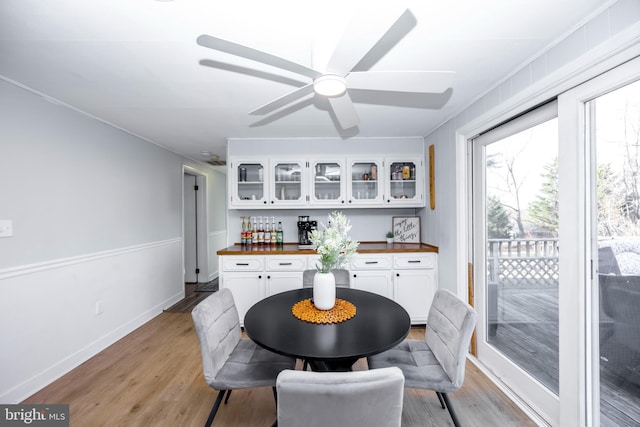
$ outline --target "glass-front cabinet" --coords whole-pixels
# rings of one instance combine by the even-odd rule
[[[305,168],[306,162],[294,160],[276,160],[271,163],[271,190],[270,204],[275,205],[292,205],[299,206],[306,203],[307,196],[305,182]]]
[[[383,179],[382,170],[382,159],[365,159],[347,158],[347,175],[349,179],[347,188],[348,192],[347,197],[348,203],[352,205],[364,205],[379,204],[382,202],[383,190],[382,184]]]
[[[420,158],[386,158],[385,176],[387,184],[385,193],[386,203],[390,205],[424,205],[423,185],[424,181],[424,172],[423,163]]]
[[[231,188],[232,192],[231,199],[231,204],[238,206],[264,206],[267,202],[267,187],[265,184],[265,179],[267,167],[267,162],[252,160],[246,161],[240,160],[232,163],[232,171]]]
[[[246,157],[230,160],[228,178],[229,208],[276,208],[313,207],[323,208],[374,207],[390,207],[394,206],[421,207],[425,204],[424,192],[425,178],[423,162],[420,156],[386,157],[381,156],[358,156],[305,158],[301,160],[291,157],[276,157],[269,159]]]
[[[313,160],[309,163],[312,176],[311,195],[311,203],[317,205],[336,205],[345,203],[345,195],[344,162],[340,160],[331,160],[327,161],[321,160]]]

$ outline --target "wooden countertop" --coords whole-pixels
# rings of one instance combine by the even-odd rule
[[[286,243],[282,246],[272,245],[250,245],[244,246],[237,244],[217,251],[217,255],[313,255],[317,253],[314,249],[298,249],[297,243]],[[360,242],[357,253],[384,253],[407,252],[438,252],[438,247],[422,243],[398,243],[388,244],[385,242]]]

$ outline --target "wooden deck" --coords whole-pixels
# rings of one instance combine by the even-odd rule
[[[499,325],[494,336],[490,336],[489,342],[550,389],[558,394],[558,347],[559,343],[558,326],[558,289],[552,285],[541,287],[515,287],[507,288],[501,287],[498,293],[498,314]],[[600,370],[601,400],[601,426],[640,426],[640,381],[624,372],[630,366],[637,366],[637,360],[628,357],[626,362],[614,361],[613,353],[620,354],[619,349],[612,349],[611,343],[605,340],[601,346],[601,366]],[[624,350],[622,354],[630,355]]]

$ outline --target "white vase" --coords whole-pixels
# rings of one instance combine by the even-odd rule
[[[335,304],[336,289],[335,282],[335,277],[332,272],[324,273],[316,272],[313,284],[313,300],[315,307],[321,310],[329,310],[333,308]]]

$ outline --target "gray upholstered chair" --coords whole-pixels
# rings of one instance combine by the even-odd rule
[[[276,385],[278,398],[277,406],[278,427],[324,427],[328,426],[371,427],[400,427],[401,421],[403,398],[404,378],[400,368],[388,368],[376,370],[344,372],[318,372],[285,370],[279,374]]]
[[[473,308],[450,292],[445,290],[437,290],[429,312],[424,340],[405,340],[397,346],[383,353],[368,357],[369,368],[373,369],[398,366],[405,375],[405,387],[432,390],[436,392],[443,409],[448,409],[455,426],[460,425],[446,393],[457,391],[464,382],[466,358],[471,337],[477,321],[477,314]]]
[[[345,269],[334,269],[330,271],[334,274],[335,278],[337,287],[350,287],[350,282],[349,271]],[[316,269],[310,269],[303,272],[303,287],[313,287],[313,280],[314,276],[317,271]]]
[[[246,338],[242,338],[238,314],[231,291],[226,288],[214,293],[196,306],[192,312],[192,316],[200,343],[204,377],[208,385],[219,392],[205,426],[211,426],[226,390],[227,394],[225,404],[228,399],[232,390],[236,389],[272,386],[275,398],[275,387],[277,376],[283,369],[293,369],[295,365],[295,359],[279,355],[257,346],[254,342]]]

